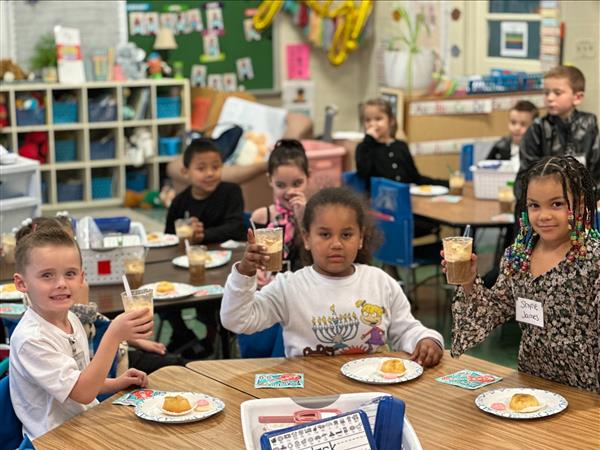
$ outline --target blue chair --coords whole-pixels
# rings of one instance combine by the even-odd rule
[[[415,247],[413,242],[414,226],[409,185],[382,178],[375,177],[371,179],[371,212],[375,217],[377,225],[384,237],[384,242],[373,256],[382,262],[410,270],[410,275],[406,291],[408,297],[416,291],[416,270],[419,266],[430,265],[435,265],[439,268],[435,275],[439,275],[440,253],[441,246],[439,242]]]
[[[94,324],[96,331],[95,335],[92,339],[91,346],[90,350],[95,354],[99,347],[103,336],[110,325],[110,321],[102,318],[99,318],[95,320]],[[108,378],[114,378],[117,376],[118,354],[117,350],[117,354],[114,359],[108,374]],[[107,393],[103,394],[99,394],[97,398],[100,402],[114,394],[112,393]]]
[[[240,354],[242,358],[280,357],[285,356],[283,341],[282,326],[278,323],[271,327],[259,332],[251,334],[242,334],[238,335],[238,342],[240,350]]]
[[[342,172],[342,184],[350,188],[356,192],[360,194],[366,194],[368,189],[367,182],[364,178],[360,177],[356,171]]]
[[[0,428],[0,450],[13,450],[17,447],[19,450],[34,449],[32,444],[27,435],[23,436],[22,431],[22,424],[16,415],[10,398],[9,377],[5,376],[0,381],[0,416],[2,419],[2,425]]]
[[[470,168],[475,162],[475,152],[473,144],[464,144],[461,149],[460,158],[460,171],[464,173],[466,181],[473,181],[473,174]]]

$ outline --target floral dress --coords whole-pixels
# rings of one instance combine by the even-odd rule
[[[557,266],[535,278],[529,271],[510,276],[504,269],[492,289],[486,289],[478,277],[473,290],[468,296],[460,287],[452,304],[453,322],[451,355],[455,358],[485,339],[492,330],[515,316],[515,304],[519,297],[542,302],[544,317],[544,327],[540,327],[521,322],[519,324],[523,332],[518,355],[518,367],[520,371],[561,383],[600,393],[600,241],[589,237],[586,243],[587,255],[569,263],[565,257]],[[505,268],[508,262],[503,258],[500,267]]]

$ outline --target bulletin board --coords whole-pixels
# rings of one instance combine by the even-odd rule
[[[127,0],[128,39],[148,53],[152,52],[155,39],[155,33],[159,27],[171,27],[174,32],[177,49],[169,50],[168,61],[171,66],[178,61],[182,62],[184,76],[190,79],[192,86],[209,87],[227,91],[236,90],[242,86],[244,90],[274,90],[276,86],[276,78],[274,72],[274,46],[272,28],[259,33],[251,27],[252,17],[261,0],[220,1],[159,1]]]

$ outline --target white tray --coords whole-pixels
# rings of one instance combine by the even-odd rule
[[[299,409],[337,408],[344,412],[355,410],[361,405],[376,397],[390,395],[382,392],[366,392],[364,393],[353,393],[319,397],[292,397],[260,399],[246,401],[241,404],[241,416],[244,441],[247,450],[260,450],[260,437],[264,432],[263,428],[264,424],[259,424],[258,417],[262,415],[291,415]],[[401,450],[423,450],[420,442],[406,415],[405,415]]]

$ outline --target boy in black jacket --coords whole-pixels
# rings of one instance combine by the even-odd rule
[[[245,240],[245,233],[243,227],[243,199],[241,189],[237,184],[221,181],[222,161],[220,151],[210,139],[195,139],[184,151],[182,175],[187,178],[191,185],[175,197],[168,211],[164,233],[175,234],[175,220],[190,215],[194,232],[191,244],[205,244],[225,241],[230,239]],[[212,353],[212,346],[216,333],[216,322],[214,312],[197,307],[197,318],[207,326],[207,335],[205,341],[199,342],[195,333],[186,326],[179,310],[161,313],[162,320],[168,320],[174,330],[168,348],[170,352],[181,353],[186,359],[196,359],[207,356]]]
[[[491,160],[516,160],[516,167],[518,167],[519,151],[519,147],[523,137],[529,127],[538,116],[538,109],[534,104],[526,100],[520,100],[509,110],[508,127],[510,134],[501,138],[500,140],[496,142],[490,151],[486,159]]]

